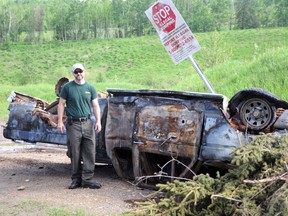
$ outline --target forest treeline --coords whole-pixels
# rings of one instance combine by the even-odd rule
[[[144,13],[156,0],[0,0],[0,43],[3,44],[11,42],[42,42],[56,40],[86,40],[98,38],[121,38],[155,34],[155,31]],[[288,27],[288,0],[181,0],[173,0],[174,3],[193,32],[202,32],[241,29],[260,28],[283,27]]]

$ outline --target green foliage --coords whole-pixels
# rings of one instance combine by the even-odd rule
[[[257,1],[255,0],[237,0],[235,6],[236,12],[236,16],[237,28],[242,29],[256,28],[260,26],[259,20],[256,14],[257,9]]]
[[[288,188],[287,179],[288,175],[287,171],[288,157],[287,149],[288,139],[288,135],[276,135],[268,134],[261,137],[248,144],[234,150],[232,163],[237,164],[237,168],[231,170],[223,176],[218,175],[216,178],[201,174],[196,176],[192,180],[185,182],[173,181],[166,184],[158,184],[159,190],[151,194],[147,197],[148,201],[137,203],[137,208],[128,213],[135,215],[171,215],[224,216],[228,215],[241,216],[246,215],[261,216],[288,215]]]
[[[197,176],[197,180],[193,181],[183,182],[176,180],[173,182],[169,182],[166,184],[158,184],[159,189],[157,192],[150,194],[147,198],[152,197],[152,200],[141,203],[137,203],[143,207],[129,213],[133,213],[133,215],[189,215],[194,214],[193,206],[201,205],[202,203],[210,193],[212,187],[215,180],[207,176]],[[202,183],[205,182],[206,184]]]
[[[34,215],[55,216],[85,216],[85,212],[83,210],[77,209],[69,209],[62,207],[64,208],[58,207],[60,208],[52,208],[46,203],[41,201],[31,200],[22,200],[16,204],[12,207],[8,208],[5,207],[7,206],[1,206],[0,211],[0,215]]]
[[[288,184],[286,183],[275,192],[271,197],[271,199],[268,206],[268,214],[271,215],[288,215]]]
[[[155,34],[155,30],[144,13],[155,1],[151,0],[131,0],[127,1],[121,0],[57,0],[36,0],[22,1],[0,0],[0,18],[1,22],[0,31],[1,43],[20,42],[39,43],[57,40],[61,41],[74,40],[86,40],[102,38],[124,38]],[[244,29],[260,27],[288,27],[287,10],[287,0],[267,1],[245,0],[211,0],[207,1],[199,0],[174,0],[175,5],[184,18],[186,22],[194,32],[205,32],[238,29]]]
[[[232,55],[232,50],[229,50],[229,48],[227,48],[227,45],[223,36],[220,32],[212,32],[209,34],[209,38],[206,38],[203,42],[203,43],[205,47],[203,47],[203,55],[205,55],[205,60],[203,63],[203,71],[207,68],[212,68],[217,65],[222,64],[229,61],[229,60]]]
[[[85,216],[85,213],[81,210],[75,210],[75,212],[71,210],[63,208],[52,208],[48,210],[46,215],[51,216]]]

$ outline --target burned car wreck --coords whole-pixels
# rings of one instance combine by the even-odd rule
[[[133,179],[157,174],[166,175],[173,178],[191,178],[203,165],[208,166],[226,168],[231,168],[231,152],[233,148],[249,143],[264,133],[275,133],[284,134],[288,128],[288,103],[278,98],[271,93],[262,89],[251,88],[240,91],[229,100],[224,95],[218,94],[157,90],[137,90],[107,89],[107,97],[99,97],[101,112],[102,131],[96,135],[96,162],[112,163],[118,175],[123,178]],[[8,121],[3,131],[4,137],[15,141],[20,140],[32,143],[40,142],[66,145],[66,134],[60,134],[57,129],[57,110],[58,100],[50,104],[40,99],[16,92],[12,92],[9,98],[10,104],[8,108],[10,112]],[[58,97],[61,88],[69,79],[61,78],[56,85],[55,92]]]

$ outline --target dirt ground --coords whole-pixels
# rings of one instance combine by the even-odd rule
[[[72,190],[67,189],[70,182],[70,161],[66,154],[66,147],[43,144],[30,145],[32,144],[18,144],[4,138],[3,135],[3,128],[0,126],[0,215],[60,215],[59,212],[63,215],[120,215],[126,210],[132,207],[131,202],[144,199],[144,196],[150,193],[151,191],[138,188],[132,185],[130,182],[120,179],[116,174],[113,167],[109,165],[96,164],[95,169],[95,180],[102,184],[102,188],[97,190],[80,188]],[[5,122],[0,122],[0,125],[5,125]],[[53,214],[54,211],[59,214]]]

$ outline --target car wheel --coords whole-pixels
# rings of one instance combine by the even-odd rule
[[[243,101],[241,105],[240,103],[239,110],[240,118],[243,124],[247,126],[248,129],[256,131],[260,131],[264,129],[269,126],[274,118],[275,114],[274,110],[266,100],[261,98],[250,98],[250,99]]]
[[[269,101],[270,106],[272,104],[277,108],[282,107],[280,108],[288,109],[288,103],[275,96],[275,95],[270,92],[263,89],[257,88],[249,88],[240,91],[235,94],[230,100],[228,105],[229,111],[230,116],[232,117],[240,111],[240,105],[243,104],[243,100],[247,101],[248,99],[253,98],[257,100],[258,99],[265,99],[265,101]]]

